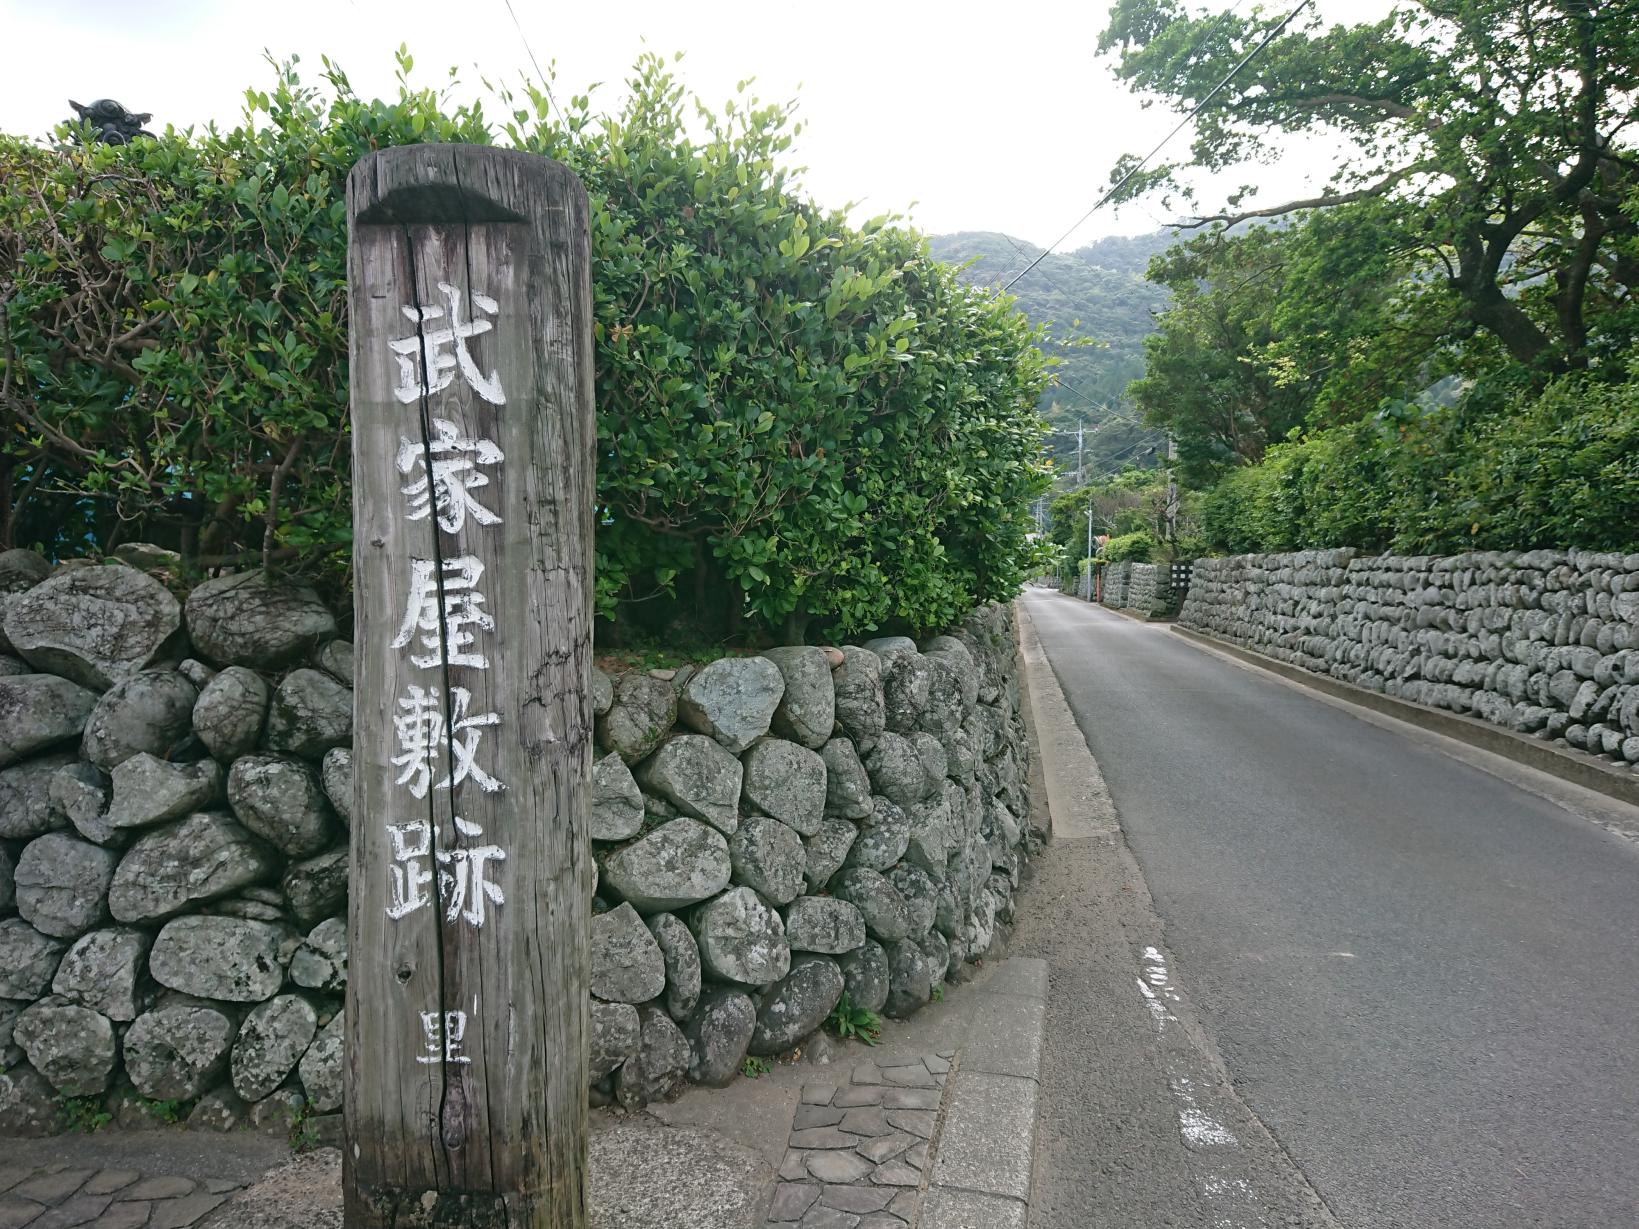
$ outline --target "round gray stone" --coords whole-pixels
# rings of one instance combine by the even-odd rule
[[[39,999],[47,993],[67,945],[62,941],[42,933],[20,918],[0,919],[0,999],[31,1000]]]
[[[690,1045],[682,1032],[665,1011],[650,1004],[638,1008],[640,1031],[637,1052],[622,1065],[616,1074],[616,1098],[624,1107],[633,1108],[670,1096],[682,1082],[691,1060]]]
[[[868,939],[861,947],[838,958],[838,964],[844,976],[846,992],[853,1006],[874,1012],[882,1012],[890,991],[891,977],[887,956],[883,946]]]
[[[784,737],[813,749],[821,748],[830,737],[835,723],[835,695],[830,662],[823,649],[815,647],[781,647],[766,650],[763,655],[778,667],[784,682],[784,692],[772,718],[772,730]]]
[[[0,839],[28,839],[67,825],[64,817],[51,803],[52,782],[58,772],[77,761],[71,751],[51,751],[41,756],[0,770]]]
[[[58,998],[44,998],[19,1014],[12,1036],[36,1071],[43,1075],[63,1097],[93,1097],[105,1092],[114,1073],[114,1023],[106,1016]]]
[[[8,602],[4,619],[5,634],[14,651],[37,670],[63,676],[95,691],[105,690],[159,661],[180,645],[181,609],[176,599],[158,580],[122,564],[79,568],[50,577]]]
[[[920,867],[904,862],[886,872],[885,877],[904,899],[910,920],[910,937],[918,938],[932,928],[937,908],[939,884]]]
[[[662,994],[666,987],[666,970],[664,957],[655,938],[631,904],[626,903],[593,918],[591,925],[591,991],[597,997],[611,1002],[644,1003]]]
[[[599,748],[617,754],[628,764],[636,763],[655,749],[676,721],[677,711],[676,693],[669,683],[643,673],[631,672],[619,676],[613,683],[611,703],[605,712],[595,719],[595,735]]]
[[[709,738],[694,733],[672,737],[638,767],[636,777],[644,788],[672,803],[683,813],[708,822],[726,835],[734,833],[738,823],[738,806],[741,794],[743,771],[740,761]]]
[[[33,1137],[55,1135],[63,1129],[63,1113],[60,1098],[47,1080],[25,1063],[13,1069],[0,1071],[0,1136]]]
[[[67,679],[47,674],[0,674],[0,769],[14,764],[35,753],[79,738],[97,702],[96,693]]]
[[[354,691],[327,673],[312,669],[298,669],[292,671],[282,680],[274,694],[268,716],[266,739],[268,749],[307,759],[319,759],[329,749],[352,745]]]
[[[832,672],[836,718],[847,735],[860,747],[870,746],[885,730],[886,717],[881,660],[872,650],[855,646],[842,646],[844,662]]]
[[[756,1009],[750,997],[740,990],[721,985],[713,985],[705,988],[695,1010],[682,1027],[691,1049],[688,1076],[696,1083],[710,1087],[723,1087],[739,1076],[756,1023]]]
[[[911,914],[901,893],[878,872],[861,866],[843,870],[833,881],[833,895],[854,904],[859,910],[871,935],[885,943],[901,940],[911,933]]]
[[[794,952],[812,952],[839,955],[860,948],[866,942],[866,930],[862,914],[852,903],[833,897],[801,896],[791,902],[784,911],[784,924],[787,941]]]
[[[129,923],[155,922],[194,905],[273,878],[280,863],[273,849],[224,814],[200,813],[144,834],[122,856],[109,889],[109,910],[116,920]]]
[[[353,784],[352,753],[350,748],[335,748],[326,753],[322,761],[320,778],[323,791],[336,813],[344,823],[351,825],[353,801]]]
[[[312,589],[291,582],[272,580],[264,571],[256,570],[208,580],[196,587],[185,602],[184,619],[196,650],[216,663],[274,670],[289,666],[307,657],[319,644],[336,636],[336,620]]]
[[[743,757],[742,797],[748,805],[787,824],[802,835],[812,835],[818,831],[825,812],[827,796],[827,770],[825,761],[814,751],[786,739],[768,738],[751,747]]]
[[[820,754],[826,769],[826,814],[849,819],[862,819],[870,814],[872,797],[869,776],[852,742],[845,738],[831,739],[821,749]]]
[[[784,905],[802,892],[806,859],[804,847],[796,831],[775,819],[757,815],[750,815],[741,821],[739,828],[728,840],[734,881],[755,891],[773,905]]]
[[[884,872],[905,855],[911,834],[910,820],[902,808],[885,797],[873,796],[870,816],[860,824],[858,837],[848,854],[848,865]]]
[[[25,847],[15,870],[16,902],[19,914],[41,932],[56,938],[72,939],[84,934],[107,916],[108,891],[120,856],[114,851],[59,832],[38,837]]]
[[[234,1020],[218,1006],[190,999],[175,997],[140,1015],[131,1025],[123,1040],[124,1069],[140,1095],[155,1100],[188,1100],[199,1096],[226,1072],[235,1028]]]
[[[918,942],[909,939],[885,945],[890,981],[889,993],[882,1013],[896,1019],[908,1016],[927,1003],[931,997],[933,974],[926,955]]]
[[[98,844],[123,843],[124,837],[108,822],[106,813],[111,795],[111,786],[108,776],[88,763],[77,760],[57,770],[48,784],[49,805],[52,811],[66,817],[80,835]]]
[[[702,970],[698,946],[692,933],[681,919],[670,913],[661,913],[647,919],[647,925],[661,951],[665,966],[665,1008],[674,1020],[681,1022],[691,1013],[699,998],[702,981]]]
[[[607,1002],[593,998],[590,1005],[589,1077],[594,1083],[610,1074],[636,1054],[639,1042],[640,1024],[637,1009],[632,1004]]]
[[[355,647],[352,642],[336,639],[324,643],[314,655],[314,664],[350,690],[354,685],[356,664]]]
[[[117,1022],[128,1022],[135,1019],[141,1007],[141,990],[151,936],[134,928],[117,926],[90,932],[78,939],[62,958],[52,982],[52,991],[65,1000],[93,1010]]]
[[[828,817],[823,821],[817,834],[804,838],[805,860],[804,878],[810,893],[824,889],[831,879],[843,866],[858,835],[857,826],[848,820]]]
[[[592,682],[592,703],[595,717],[601,717],[608,713],[613,706],[614,698],[613,682],[607,674],[599,668],[593,667],[591,678]]]
[[[346,905],[348,885],[349,849],[344,845],[312,858],[291,864],[281,882],[283,895],[295,920],[303,926],[310,926],[323,917],[342,911]]]
[[[644,816],[643,797],[635,779],[627,765],[618,753],[612,752],[593,763],[590,835],[592,840],[617,841],[629,839],[640,831]]]
[[[168,762],[146,752],[138,752],[115,766],[111,774],[111,800],[103,819],[114,830],[153,826],[207,808],[220,797],[223,777],[221,766],[210,759],[188,764]]]
[[[225,763],[254,750],[260,741],[267,717],[270,695],[267,683],[255,672],[245,667],[233,666],[221,671],[202,688],[193,710],[192,724],[201,741],[215,758]]]
[[[317,1032],[317,1015],[312,1005],[299,994],[281,994],[253,1008],[246,1017],[232,1048],[230,1070],[234,1091],[247,1102],[259,1100],[274,1091],[297,1066]]]
[[[163,759],[189,736],[197,692],[193,684],[176,671],[145,671],[120,681],[102,696],[87,721],[82,740],[82,756],[101,769],[109,770],[139,752],[147,752]]]
[[[315,1113],[331,1113],[341,1108],[344,1094],[345,1048],[345,1010],[338,1013],[322,1030],[302,1058],[298,1066],[299,1075],[308,1104]]]
[[[908,738],[894,732],[884,732],[865,757],[865,764],[875,792],[888,798],[901,807],[908,807],[928,794],[928,779],[922,758],[915,743]]]
[[[312,929],[292,957],[289,971],[290,979],[296,985],[313,990],[334,991],[343,989],[347,982],[348,931],[345,917],[334,917],[321,922]]]
[[[318,777],[309,765],[286,757],[267,755],[248,755],[235,761],[228,774],[227,799],[234,813],[247,830],[266,839],[290,857],[305,858],[321,852],[337,834]]]
[[[678,704],[678,719],[691,729],[711,737],[735,756],[769,732],[773,716],[783,696],[785,685],[780,669],[768,657],[722,658],[693,673],[685,684]]]
[[[678,909],[712,897],[731,883],[732,867],[728,845],[721,833],[695,820],[680,817],[663,824],[653,832],[602,860],[601,877],[603,886],[644,913]]]
[[[278,924],[227,916],[187,916],[168,922],[159,932],[149,956],[150,972],[157,982],[173,990],[203,998],[242,1003],[262,1002],[276,994],[283,984],[288,963],[300,941],[296,933]]]
[[[705,970],[719,979],[750,985],[767,985],[779,980],[789,971],[790,953],[779,914],[748,887],[734,887],[695,909],[691,921]]]
[[[794,958],[788,975],[769,989],[763,996],[749,1050],[753,1055],[770,1056],[787,1052],[820,1027],[838,1002],[845,988],[844,978],[835,961],[825,955],[805,955]]]

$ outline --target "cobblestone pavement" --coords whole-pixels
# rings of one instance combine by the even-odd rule
[[[0,1173],[0,1229],[69,1229],[76,1226],[94,1226],[98,1229],[183,1229],[196,1224],[243,1184],[223,1179],[198,1180],[180,1176],[150,1176],[131,1169],[73,1167],[64,1163],[22,1167],[13,1173]]]
[[[857,1064],[846,1084],[810,1083],[803,1088],[767,1223],[804,1229],[902,1229],[915,1224],[954,1051],[930,1055]]]

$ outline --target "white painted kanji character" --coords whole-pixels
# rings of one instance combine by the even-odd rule
[[[432,668],[444,664],[488,669],[489,661],[484,653],[468,651],[476,637],[467,627],[488,631],[495,628],[494,620],[482,609],[484,598],[477,587],[485,569],[482,561],[473,555],[444,560],[441,586],[437,560],[412,559],[411,588],[401,626],[391,645],[400,649],[418,638],[428,653],[410,655],[410,660],[419,668]]]
[[[425,890],[433,885],[434,875],[431,866],[431,826],[427,820],[403,824],[389,824],[387,830],[393,853],[393,861],[390,867],[390,897],[386,912],[389,919],[398,920],[431,903],[431,894]]]
[[[448,789],[469,779],[487,794],[505,789],[504,785],[481,768],[476,761],[477,747],[484,728],[500,725],[498,712],[470,715],[471,694],[466,688],[450,688],[450,712],[446,718],[441,689],[411,685],[397,704],[402,711],[393,718],[400,751],[390,762],[400,770],[396,784],[408,786],[415,798],[424,799],[431,788]],[[435,785],[431,784],[447,745],[452,763],[450,774]]]
[[[388,343],[399,366],[399,381],[394,394],[401,403],[408,404],[441,392],[453,382],[457,370],[480,399],[499,406],[506,403],[498,371],[492,370],[487,377],[481,372],[468,347],[468,340],[492,331],[494,324],[488,319],[461,320],[461,293],[458,287],[441,281],[438,286],[447,306],[404,306],[399,310],[417,327],[416,332]],[[471,301],[483,314],[498,315],[499,305],[493,298],[473,291]],[[429,323],[446,319],[450,322],[445,327],[429,328]]]
[[[419,1012],[424,1035],[427,1054],[416,1056],[416,1062],[424,1064],[459,1063],[471,1063],[471,1058],[459,1053],[467,1022],[467,1013],[461,1011],[437,1012]]]
[[[402,436],[395,466],[407,478],[419,464],[424,472],[400,489],[408,499],[408,519],[416,522],[436,513],[438,525],[447,533],[460,533],[469,516],[480,526],[499,524],[502,518],[474,498],[471,492],[489,484],[489,478],[476,467],[499,464],[505,458],[496,444],[489,440],[463,438],[452,421],[432,419],[434,437],[425,444]],[[430,457],[431,473],[425,472]]]
[[[438,852],[440,898],[445,908],[445,919],[452,922],[460,918],[475,927],[481,927],[486,919],[486,901],[499,905],[506,903],[504,893],[500,886],[488,879],[486,869],[490,863],[504,861],[507,855],[498,845],[483,845]],[[468,836],[482,835],[482,827],[456,817],[457,830]]]

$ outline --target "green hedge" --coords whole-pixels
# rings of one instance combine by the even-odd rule
[[[1560,378],[1540,392],[1503,399],[1475,394],[1456,407],[1377,418],[1334,428],[1269,449],[1262,464],[1230,471],[1202,500],[1201,525],[1209,547],[1230,554],[1347,546],[1416,554],[1454,553],[1474,549],[1582,548],[1631,551],[1639,542],[1639,378],[1619,383],[1580,373]]]
[[[1135,562],[1152,562],[1161,547],[1154,535],[1145,529],[1110,538],[1101,550],[1103,561],[1113,563],[1126,561]]]
[[[5,306],[0,388],[8,429],[0,443],[0,543],[77,554],[140,538],[180,550],[194,569],[268,561],[346,593],[349,537],[344,177],[363,152],[425,140],[502,143],[555,157],[575,168],[591,194],[599,452],[597,606],[620,635],[797,635],[809,621],[835,636],[887,625],[924,629],[950,623],[976,602],[1010,596],[1030,565],[1028,502],[1045,484],[1034,405],[1047,379],[1033,333],[1008,303],[962,285],[917,236],[880,219],[857,228],[803,198],[781,161],[796,131],[789,109],[735,101],[720,118],[704,113],[655,57],[644,57],[619,117],[593,118],[587,100],[496,92],[487,111],[402,86],[395,101],[362,100],[327,61],[325,97],[284,68],[271,92],[251,91],[246,124],[227,133],[175,134],[121,148],[51,149],[0,137],[0,298]]]

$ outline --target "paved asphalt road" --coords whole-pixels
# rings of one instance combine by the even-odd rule
[[[1031,591],[1023,600],[1075,720],[1103,771],[1123,830],[1155,902],[1173,972],[1245,1106],[1260,1119],[1341,1225],[1351,1228],[1639,1227],[1639,845],[1517,786],[1429,747],[1421,736],[1375,726],[1316,696],[1197,648],[1162,626],[1141,624],[1055,593]],[[1049,1188],[1044,1221],[1079,1223]],[[1198,1224],[1194,1216],[1156,1214],[1153,1224]]]

